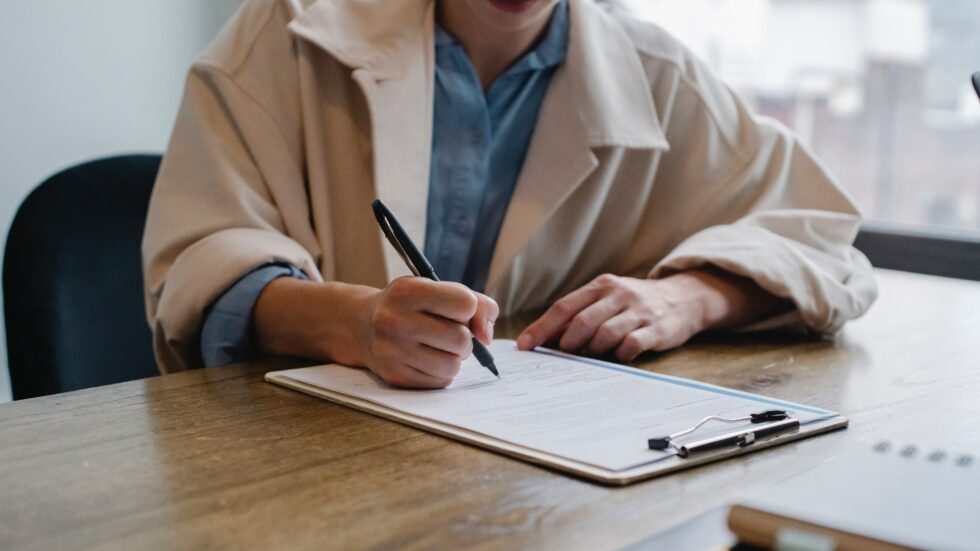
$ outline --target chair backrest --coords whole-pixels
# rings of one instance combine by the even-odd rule
[[[17,212],[8,237],[3,268],[3,281],[9,370],[14,399],[22,399],[158,375],[152,352],[151,335],[145,319],[142,286],[141,241],[150,195],[161,159],[159,155],[134,155],[102,159],[72,167],[46,180],[28,196]]]
[[[875,267],[962,279],[980,281],[980,240],[967,235],[942,234],[940,230],[919,230],[907,227],[885,225],[880,223],[866,223],[857,236],[854,245],[865,254]]]

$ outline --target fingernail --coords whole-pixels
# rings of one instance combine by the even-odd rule
[[[489,341],[491,341],[492,343],[494,332],[494,321],[488,319],[486,323],[486,331]]]

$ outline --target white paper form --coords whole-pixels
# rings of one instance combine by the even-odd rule
[[[459,375],[447,389],[423,391],[392,388],[367,370],[334,365],[298,369],[277,373],[311,385],[361,399],[413,415],[616,472],[668,458],[674,453],[647,449],[647,439],[683,430],[709,415],[738,417],[769,409],[786,409],[803,423],[837,415],[832,412],[598,361],[540,349],[533,352],[518,351],[513,340],[497,340],[490,348],[502,377],[498,380],[473,358],[465,361]],[[720,424],[699,429],[696,438],[736,430],[739,425]]]

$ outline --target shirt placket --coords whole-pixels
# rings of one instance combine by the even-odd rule
[[[479,211],[486,183],[489,150],[486,135],[489,131],[486,100],[479,94],[455,93],[451,101],[454,117],[458,124],[453,125],[451,132],[459,154],[451,172],[452,176],[446,193],[448,197],[443,236],[439,249],[438,265],[446,267],[445,280],[462,281],[476,229],[476,216]],[[457,46],[453,52],[457,73],[455,77],[461,86],[456,90],[479,88],[479,83],[462,48]]]

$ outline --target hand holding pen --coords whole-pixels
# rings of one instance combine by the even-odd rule
[[[368,365],[379,376],[393,386],[417,388],[442,388],[448,385],[459,371],[461,362],[472,354],[495,375],[496,371],[491,355],[483,345],[492,342],[493,324],[499,312],[497,305],[493,300],[458,283],[440,282],[431,267],[411,241],[394,217],[379,200],[372,205],[385,234],[405,260],[411,270],[420,277],[398,278],[375,297],[365,314],[372,317],[362,326],[370,328],[369,334],[361,337],[367,347]]]

